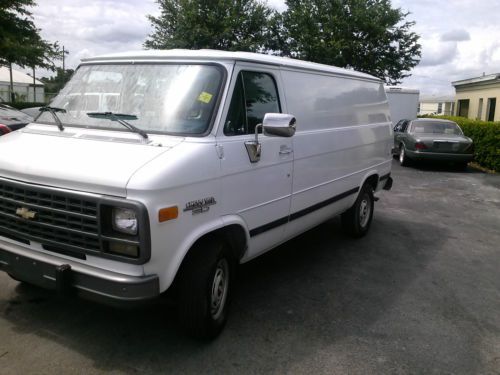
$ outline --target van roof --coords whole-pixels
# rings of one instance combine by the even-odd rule
[[[117,53],[82,59],[84,63],[90,62],[113,61],[135,61],[140,60],[144,61],[173,60],[220,60],[243,61],[303,69],[330,73],[362,79],[381,81],[379,78],[363,73],[328,65],[309,62],[291,58],[287,58],[264,54],[245,52],[233,52],[205,49],[197,50],[174,49],[170,50],[143,50]]]

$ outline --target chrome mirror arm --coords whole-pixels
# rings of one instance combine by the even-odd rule
[[[245,146],[251,163],[255,163],[259,161],[261,156],[261,145],[258,139],[258,136],[259,128],[262,128],[262,123],[261,123],[255,126],[255,140],[253,141],[249,141],[245,142]]]

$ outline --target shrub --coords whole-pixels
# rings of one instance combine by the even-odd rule
[[[48,104],[45,103],[33,102],[16,102],[12,103],[4,103],[20,110],[25,108],[38,107],[44,106]]]
[[[474,141],[475,153],[475,161],[482,166],[500,173],[500,122],[489,122],[469,119],[461,117],[445,116],[428,116],[431,117],[448,119],[457,123],[461,128],[466,136],[470,137]]]

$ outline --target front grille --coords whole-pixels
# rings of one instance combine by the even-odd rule
[[[98,203],[90,198],[84,198],[24,184],[19,184],[14,182],[0,181],[0,235],[39,242],[46,248],[55,247],[70,247],[74,249],[80,249],[86,252],[99,252],[101,248],[99,238]],[[24,218],[15,213],[23,208],[35,213],[34,218]]]

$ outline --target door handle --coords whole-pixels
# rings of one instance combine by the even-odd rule
[[[292,148],[289,147],[285,145],[281,145],[280,148],[279,154],[282,155],[284,155],[289,154],[293,152]]]

